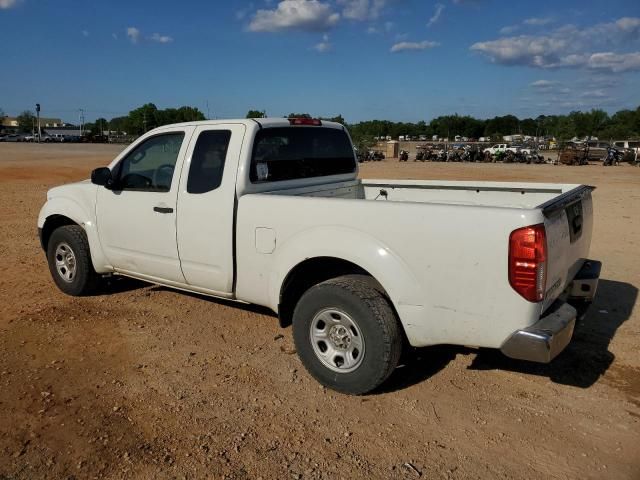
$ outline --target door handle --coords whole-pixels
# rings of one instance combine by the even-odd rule
[[[171,213],[173,213],[173,208],[169,207],[164,207],[154,206],[153,208],[154,212],[166,214]]]

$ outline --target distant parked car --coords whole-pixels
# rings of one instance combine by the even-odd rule
[[[636,162],[640,156],[640,140],[626,140],[624,141],[614,141],[613,144],[616,148],[625,152],[625,156],[629,156],[633,157],[634,162]]]
[[[527,147],[523,145],[512,145],[508,147],[507,147],[506,151],[509,151],[515,154],[516,153],[520,153],[524,155],[528,155],[531,154],[531,148]]]
[[[499,153],[505,153],[507,150],[507,144],[496,144],[492,146],[484,149],[483,152],[486,153],[490,153],[491,155],[495,155]]]
[[[607,156],[608,148],[611,146],[606,142],[594,140],[591,140],[585,143],[588,145],[588,160],[604,160]]]
[[[5,134],[0,134],[0,142],[5,142],[6,140],[7,135]]]
[[[8,136],[7,134],[5,141],[8,142],[23,142],[25,137],[23,135],[19,134],[9,134]]]
[[[23,135],[23,141],[30,142],[38,142],[38,137],[40,136],[36,133],[36,134]],[[45,134],[40,137],[40,142],[44,142],[46,143],[56,141],[56,139],[48,134]]]
[[[104,135],[94,135],[90,137],[90,142],[93,143],[108,143],[108,136]]]

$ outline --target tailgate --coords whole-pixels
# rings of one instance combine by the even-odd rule
[[[591,193],[595,187],[583,185],[573,189],[541,205],[544,216],[547,242],[547,272],[546,289],[543,306],[543,312],[555,301],[582,266],[589,253],[593,223],[593,210]]]

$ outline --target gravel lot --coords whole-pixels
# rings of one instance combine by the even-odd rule
[[[295,355],[290,329],[281,330],[271,312],[126,280],[112,282],[111,294],[87,298],[67,298],[54,287],[36,237],[36,217],[50,186],[88,177],[92,168],[107,164],[121,147],[106,145],[56,145],[0,144],[0,244],[5,254],[0,273],[0,479],[69,478],[366,478],[579,478],[640,479],[640,314],[637,308],[640,279],[640,169],[632,167],[401,163],[392,160],[362,165],[363,177],[576,182],[595,184],[595,231],[590,256],[603,261],[603,277],[596,303],[579,326],[571,346],[550,366],[508,360],[494,351],[442,346],[413,351],[380,392],[364,397],[348,397],[323,389],[306,373]]]

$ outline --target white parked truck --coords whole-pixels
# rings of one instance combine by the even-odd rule
[[[507,145],[506,143],[504,144],[496,144],[483,150],[484,153],[490,153],[491,155],[495,155],[499,153],[506,153],[507,149]]]
[[[352,395],[368,392],[380,385],[397,366],[403,346],[450,344],[496,348],[513,358],[549,363],[570,341],[577,314],[573,302],[590,302],[595,295],[601,264],[588,258],[593,221],[591,187],[582,185],[469,182],[358,180],[358,165],[348,131],[340,124],[311,119],[257,119],[194,122],[165,126],[146,133],[116,157],[109,166],[92,171],[91,179],[51,189],[38,218],[39,233],[54,281],[62,291],[73,296],[91,294],[105,275],[121,275],[192,292],[265,306],[277,313],[283,326],[291,324],[297,351],[307,370],[323,385]]]

